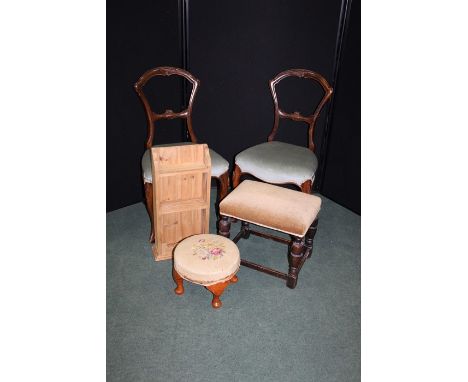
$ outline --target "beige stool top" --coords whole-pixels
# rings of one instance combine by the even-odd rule
[[[296,236],[303,237],[319,213],[321,205],[321,199],[316,196],[257,181],[245,180],[239,185],[226,197],[220,202],[220,214],[226,216],[232,217],[250,222],[257,225],[287,233]]]
[[[187,237],[179,243],[174,250],[174,269],[183,279],[200,285],[207,286],[226,281],[232,278],[235,273],[239,270],[240,264],[240,256],[239,251],[235,243],[228,239],[218,235],[210,234],[201,234]]]

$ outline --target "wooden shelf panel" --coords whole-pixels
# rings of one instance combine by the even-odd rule
[[[204,164],[194,163],[189,163],[181,165],[161,166],[159,172],[160,176],[169,176],[180,173],[188,173],[207,172],[211,169]]]
[[[207,144],[191,145],[152,148],[153,196],[155,237],[156,241],[153,247],[153,253],[157,261],[172,258],[173,249],[179,241],[193,234],[209,233],[210,186],[211,178],[211,160]]]
[[[188,211],[193,210],[204,209],[209,208],[206,199],[191,199],[189,200],[178,201],[164,202],[160,203],[159,209],[161,214],[165,214],[170,213]]]

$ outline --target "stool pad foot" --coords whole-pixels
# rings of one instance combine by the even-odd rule
[[[213,295],[212,303],[211,304],[213,308],[217,309],[221,307],[222,303],[219,297],[221,296],[227,286],[228,286],[230,282],[229,280],[224,282],[223,282],[212,285],[206,287]]]
[[[184,294],[184,290],[183,281],[182,277],[173,269],[172,276],[173,274],[173,278],[177,286],[174,290],[174,291],[177,295],[181,295]]]

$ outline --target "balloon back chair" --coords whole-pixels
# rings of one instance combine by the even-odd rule
[[[147,211],[151,221],[151,227],[150,242],[154,242],[153,196],[152,171],[150,148],[157,146],[171,146],[198,143],[198,141],[192,126],[192,109],[195,96],[200,83],[192,74],[182,69],[173,67],[158,67],[146,71],[133,86],[142,103],[146,114],[147,122],[147,139],[145,145],[146,149],[141,162]],[[192,89],[187,109],[179,112],[175,112],[171,110],[166,110],[163,114],[158,114],[153,111],[143,91],[145,84],[152,78],[156,76],[171,76],[173,75],[180,76],[189,81],[192,85]],[[185,118],[188,131],[191,142],[182,142],[163,145],[153,145],[155,130],[155,123],[160,120],[167,119],[174,119],[177,118]],[[218,199],[220,200],[226,196],[228,191],[229,178],[228,174],[229,164],[225,159],[214,151],[210,149],[211,165],[212,177],[216,179],[218,184]]]
[[[280,73],[270,81],[270,88],[274,103],[274,125],[267,142],[249,148],[236,155],[233,177],[233,187],[237,187],[243,174],[249,174],[267,183],[280,184],[293,184],[298,186],[302,192],[311,193],[316,170],[318,166],[318,162],[315,152],[315,145],[313,139],[315,124],[323,107],[330,98],[333,90],[324,77],[312,71],[303,69],[290,69]],[[313,113],[308,116],[303,116],[299,112],[287,113],[280,109],[275,87],[282,80],[291,76],[313,80],[319,83],[324,91],[324,95]],[[280,117],[296,121],[308,123],[308,147],[303,147],[274,140],[279,126]]]

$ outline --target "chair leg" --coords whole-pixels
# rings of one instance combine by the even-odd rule
[[[312,254],[313,246],[313,241],[317,230],[318,220],[316,218],[309,228],[306,234],[305,239],[305,245],[309,250],[308,258],[310,258]]]
[[[224,197],[227,196],[228,192],[229,184],[229,174],[227,170],[225,173],[224,173],[220,176],[216,178],[217,182],[217,197],[215,205],[215,210],[217,218],[219,219],[220,214],[219,213],[219,204]]]
[[[301,184],[300,189],[301,187],[301,192],[309,194],[313,193],[312,192],[313,181],[312,180],[308,180]]]
[[[303,253],[303,249],[304,245],[302,240],[303,239],[299,237],[293,236],[293,239],[288,256],[289,270],[287,282],[287,286],[292,289],[296,288],[298,276],[300,269],[300,264],[302,259]]]
[[[174,290],[177,295],[180,295],[184,294],[183,278],[173,269],[172,272],[173,278],[177,286]]]
[[[155,242],[154,227],[154,221],[153,200],[153,187],[152,183],[148,183],[144,182],[144,187],[146,203],[145,203],[148,214],[150,219],[151,225],[151,231],[149,240],[151,244]]]
[[[237,164],[235,164],[232,177],[232,189],[234,189],[239,185],[242,174],[242,170],[240,168]],[[236,223],[237,223],[237,219],[235,218],[231,218],[231,222]]]
[[[212,285],[206,287],[213,295],[212,303],[211,304],[213,308],[217,309],[221,307],[222,305],[222,301],[221,303],[220,297],[224,291],[227,286],[228,286],[230,282],[229,280],[227,281]]]
[[[232,179],[232,183],[233,189],[237,187],[239,185],[241,176],[242,175],[242,171],[238,165],[236,164],[234,168]]]
[[[218,226],[219,227],[218,230],[219,230],[218,234],[224,237],[229,238],[230,236],[230,227],[231,223],[230,222],[229,217],[220,215],[220,220]]]
[[[227,170],[226,172],[221,175],[218,179],[218,201],[221,201],[228,194],[229,180],[229,174]]]

